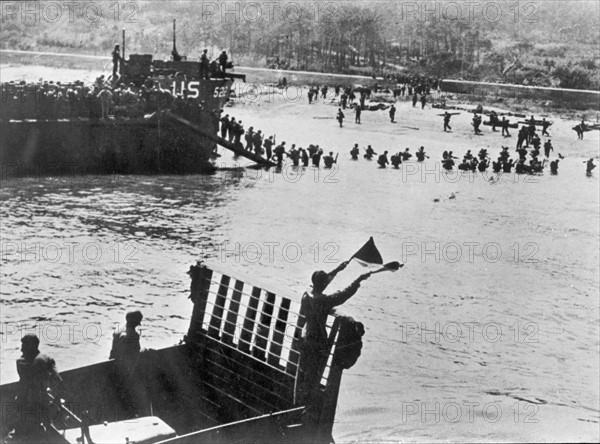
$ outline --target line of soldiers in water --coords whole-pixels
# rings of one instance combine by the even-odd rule
[[[550,141],[546,141],[544,148],[545,159],[541,161],[537,158],[540,154],[539,147],[534,146],[529,154],[526,148],[518,148],[519,160],[510,159],[509,147],[503,147],[496,161],[492,161],[486,149],[481,149],[475,157],[469,149],[456,169],[461,171],[486,172],[490,166],[494,173],[510,173],[514,167],[515,174],[535,174],[542,173],[545,165],[550,156],[550,152],[554,150]],[[405,151],[396,153],[388,159],[388,150],[378,156],[377,163],[380,168],[386,168],[390,163],[396,170],[404,162],[409,161],[413,156],[407,147]],[[454,155],[452,151],[444,151],[442,155],[442,168],[448,171],[453,170],[456,164]],[[549,162],[551,175],[558,174],[558,167],[560,159],[565,159],[559,152],[559,158]],[[416,161],[423,162],[429,158],[422,145],[415,153]],[[366,160],[372,160],[373,156],[377,154],[369,144],[363,156]],[[358,160],[361,151],[356,143],[350,152],[352,160]],[[592,158],[586,162],[586,174],[590,175],[596,167]],[[527,154],[532,158],[527,162]]]
[[[288,151],[285,140],[277,145],[274,136],[265,137],[260,130],[255,131],[252,126],[245,132],[242,123],[227,114],[221,118],[220,134],[222,138],[262,157],[269,161],[274,160],[278,167],[282,166],[285,157],[290,158],[294,166],[313,166],[319,168],[323,159],[324,169],[332,168],[337,161],[338,156],[331,152],[326,155],[319,145],[309,145],[307,149],[292,144]],[[543,147],[545,160],[540,161],[538,157],[541,152],[541,140],[535,132],[529,137],[525,137],[518,142],[516,151],[519,156],[518,160],[510,159],[509,148],[504,146],[495,162],[490,159],[487,149],[481,149],[475,157],[469,149],[458,166],[458,170],[484,172],[491,167],[494,173],[505,172],[510,173],[514,167],[516,174],[534,174],[542,172],[546,163],[554,149],[550,139],[545,142]],[[388,150],[377,157],[377,164],[383,169],[390,164],[397,169],[402,163],[410,160],[413,156],[408,147],[402,152],[395,153],[388,158]],[[442,167],[446,170],[453,170],[458,158],[454,156],[452,151],[444,151],[442,158]],[[416,161],[423,162],[429,158],[422,145],[415,153]],[[368,160],[372,160],[376,153],[370,144],[362,157]],[[356,143],[350,151],[352,160],[359,160],[360,148]],[[549,162],[551,174],[558,174],[559,159]],[[586,169],[589,174],[595,167],[591,158]],[[241,141],[241,137],[245,133],[245,147]],[[527,149],[531,143],[532,147],[530,153]],[[532,158],[527,161],[528,153]],[[559,153],[559,158],[563,158]]]
[[[245,132],[241,121],[236,121],[235,117],[231,117],[227,114],[221,118],[220,134],[221,138],[225,139],[239,147],[247,151],[252,152],[268,161],[274,161],[278,167],[282,166],[285,157],[290,158],[294,166],[309,166],[320,167],[322,159],[325,169],[332,168],[337,161],[337,156],[334,157],[333,152],[324,155],[324,150],[317,145],[310,144],[307,149],[292,144],[288,151],[285,140],[277,145],[274,136],[265,137],[261,130],[255,131],[251,125]],[[240,136],[244,135],[245,145],[242,144]]]

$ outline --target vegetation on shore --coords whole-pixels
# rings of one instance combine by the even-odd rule
[[[195,61],[205,47],[209,49],[209,55],[215,59],[224,48],[237,65],[309,70],[323,72],[358,74],[414,73],[450,78],[584,89],[600,89],[600,2],[542,2],[497,0],[492,2],[415,2],[330,1],[326,2],[254,2],[245,0],[221,2],[170,1],[167,8],[163,2],[146,1],[121,3],[118,8],[108,2],[102,2],[102,8],[88,10],[85,17],[75,13],[72,21],[66,10],[58,21],[46,20],[52,13],[43,9],[52,2],[41,2],[40,20],[18,14],[6,15],[0,31],[0,48],[9,49],[61,51],[108,56],[115,43],[121,42],[121,30],[126,29],[126,52],[149,53],[158,58],[168,58],[172,49],[172,20],[177,18],[177,50]]]

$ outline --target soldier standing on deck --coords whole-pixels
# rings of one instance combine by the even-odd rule
[[[134,311],[126,314],[126,323],[125,327],[115,332],[113,336],[113,340],[109,358],[115,360],[118,378],[117,382],[119,397],[123,408],[127,410],[131,413],[136,413],[140,405],[143,405],[144,389],[141,383],[134,375],[138,364],[139,356],[141,351],[140,340],[140,335],[135,329],[140,326],[144,315],[139,311]]]
[[[113,81],[117,80],[120,76],[120,72],[122,67],[123,61],[123,60],[120,53],[120,47],[117,43],[117,46],[116,44],[112,53],[113,67]]]
[[[119,367],[127,376],[131,376],[135,370],[141,348],[140,345],[140,335],[136,330],[141,324],[144,315],[139,311],[134,311],[126,314],[126,325],[123,329],[119,330],[114,333],[112,347],[110,352],[109,359],[115,359]]]
[[[207,54],[207,49],[204,49],[202,54],[200,58],[200,78],[208,78],[209,74],[209,60]]]
[[[314,434],[308,442],[320,442],[331,437],[319,437],[319,431],[315,429],[319,422],[318,413],[320,381],[329,356],[330,346],[326,329],[326,323],[328,315],[333,308],[342,304],[349,299],[357,292],[361,282],[370,277],[371,273],[366,273],[360,276],[345,289],[329,295],[323,293],[334,277],[347,266],[348,260],[329,273],[322,271],[315,271],[312,276],[312,289],[304,294],[302,301],[302,312],[305,313],[306,325],[303,335],[298,373],[298,384],[297,405],[307,406],[303,413],[302,423],[306,428],[308,433]]]
[[[221,68],[222,73],[225,74],[226,72],[227,65],[228,61],[228,57],[226,51],[222,51],[222,52],[219,56],[218,61]]]
[[[46,442],[46,431],[49,426],[49,414],[50,398],[48,394],[48,389],[54,392],[54,399],[60,399],[56,392],[61,389],[62,379],[57,371],[54,359],[39,351],[39,338],[34,334],[27,334],[21,338],[21,348],[22,356],[16,362],[19,379],[16,400],[19,406],[21,414],[9,428],[14,428],[14,432],[10,432],[11,439],[15,439],[19,442]]]

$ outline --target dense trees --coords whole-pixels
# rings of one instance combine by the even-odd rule
[[[177,19],[177,45],[180,53],[196,59],[205,47],[213,57],[226,48],[237,64],[266,65],[323,71],[381,73],[401,68],[444,76],[514,82],[571,87],[599,88],[598,69],[600,30],[599,2],[539,2],[498,0],[491,2],[402,2],[336,1],[260,2],[244,0],[222,2],[170,1],[168,9],[163,2],[147,1],[120,3],[120,9],[106,1],[100,14],[72,20],[63,19],[57,22],[24,20],[19,16],[4,15],[0,35],[1,47],[20,49],[63,49],[69,51],[106,54],[120,38],[121,28],[127,29],[127,52],[151,53],[158,57],[168,57],[171,51],[171,20]]]

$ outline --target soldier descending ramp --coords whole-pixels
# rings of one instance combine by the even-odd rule
[[[243,145],[236,146],[236,145],[223,138],[204,131],[200,126],[189,121],[169,111],[165,111],[165,117],[184,126],[201,135],[236,154],[236,155],[245,157],[255,162],[260,165],[267,166],[275,166],[274,163],[253,152],[244,149]]]

